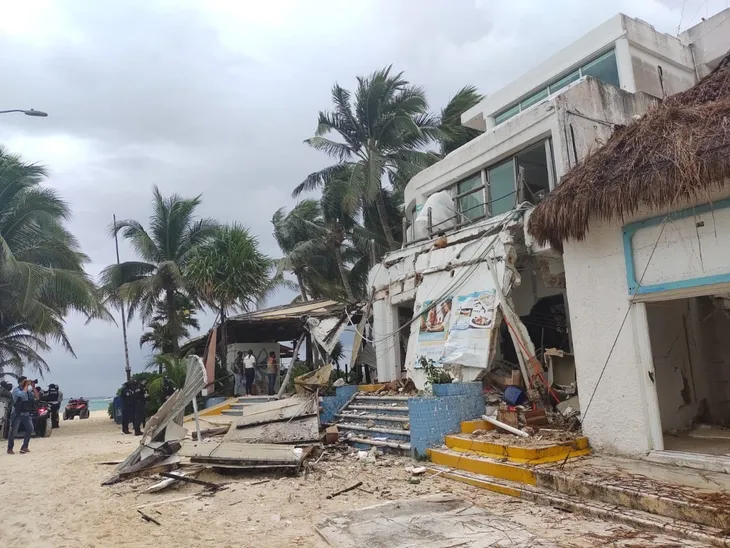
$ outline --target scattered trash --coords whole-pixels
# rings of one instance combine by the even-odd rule
[[[158,526],[161,526],[160,522],[144,513],[140,510],[138,509],[137,511],[145,521],[153,523]]]
[[[344,379],[345,378],[338,378],[337,380],[333,382],[333,386],[335,387],[339,387],[347,385]]]
[[[359,488],[363,483],[362,481],[358,481],[358,482],[350,486],[327,495],[326,499],[331,499],[355,489]]]

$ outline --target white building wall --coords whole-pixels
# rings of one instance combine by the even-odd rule
[[[640,344],[646,333],[642,325],[634,326],[638,314],[628,313],[630,302],[623,242],[622,221],[593,220],[584,241],[565,241],[563,257],[578,383],[582,410],[585,414],[583,427],[593,446],[601,451],[634,455],[645,453],[652,448],[650,424],[651,403],[643,392],[643,385],[655,386],[649,376],[647,365],[642,360]],[[677,232],[670,222],[662,237],[661,252],[658,248],[652,261],[662,265],[655,281],[679,279],[678,274],[693,252],[689,242],[698,235],[691,227]],[[708,287],[653,294],[646,298],[657,300],[707,294]],[[666,214],[668,210],[654,211],[644,208],[626,223]],[[715,201],[730,196],[730,186],[706,195],[706,201]],[[730,273],[730,254],[724,253],[722,259],[726,273]],[[728,291],[728,284],[721,284],[709,290],[716,292]],[[681,209],[697,204],[687,203],[673,210]],[[605,365],[603,377],[596,387]]]

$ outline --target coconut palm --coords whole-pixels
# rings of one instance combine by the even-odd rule
[[[439,135],[436,119],[428,113],[425,95],[421,88],[409,84],[403,77],[403,73],[392,74],[390,66],[365,78],[359,77],[353,101],[351,93],[337,84],[332,88],[333,112],[320,111],[315,135],[305,141],[308,145],[337,159],[338,163],[311,174],[294,190],[294,197],[307,190],[319,188],[349,171],[349,181],[362,200],[348,205],[358,207],[363,203],[375,205],[383,233],[389,249],[394,249],[398,246],[386,209],[383,193],[383,180],[392,184],[397,176],[404,181],[439,158],[423,148]],[[325,136],[331,133],[337,134],[341,140],[334,140]]]
[[[165,304],[160,301],[155,307],[155,312],[151,319],[147,322],[146,327],[149,329],[141,335],[139,340],[140,348],[145,344],[149,344],[153,351],[161,352],[163,354],[168,354],[172,352],[173,345],[172,338],[167,320]],[[180,338],[189,338],[191,329],[197,330],[200,326],[198,321],[194,314],[195,306],[191,299],[178,293],[176,295],[176,306],[178,317],[178,323],[180,327]]]
[[[119,233],[128,241],[139,257],[140,261],[130,261],[106,267],[101,274],[102,287],[112,302],[116,302],[120,299],[128,305],[128,317],[130,321],[137,313],[144,322],[151,319],[158,304],[163,303],[173,354],[179,354],[179,341],[183,334],[178,312],[178,295],[193,297],[184,274],[188,263],[197,247],[209,240],[216,232],[218,224],[210,218],[195,219],[195,210],[201,202],[201,197],[184,198],[176,194],[164,198],[154,186],[153,212],[149,222],[149,232],[137,221],[132,219],[119,221],[111,229],[112,235]]]
[[[83,269],[89,258],[81,252],[77,241],[64,225],[71,216],[70,208],[53,190],[40,186],[47,174],[43,167],[25,162],[0,147],[0,361],[5,365],[18,367],[23,363],[36,369],[41,373],[47,369],[47,365],[36,351],[48,349],[48,341],[57,342],[74,356],[73,349],[64,329],[64,315],[74,310],[93,318],[111,319],[100,301],[98,290]]]
[[[210,239],[198,247],[192,255],[185,273],[200,299],[220,315],[222,337],[221,360],[226,366],[227,340],[226,321],[230,310],[250,311],[263,302],[281,284],[285,283],[282,278],[274,276],[276,270],[273,261],[259,250],[257,238],[249,233],[248,229],[237,224],[219,228]]]
[[[466,86],[461,89],[450,99],[448,103],[441,111],[439,119],[438,128],[440,132],[439,139],[439,146],[441,155],[444,156],[455,150],[481,134],[481,131],[466,127],[461,124],[461,116],[464,112],[478,104],[483,98],[475,86]]]

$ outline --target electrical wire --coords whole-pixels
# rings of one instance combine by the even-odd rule
[[[652,250],[642,274],[632,295],[632,299],[624,316],[604,364],[598,379],[594,387],[585,410],[581,412],[581,422],[584,422],[593,400],[607,367],[614,350],[618,342],[619,338],[634,304],[633,298],[638,292],[645,275],[647,271],[660,240],[666,226],[666,222],[670,216],[668,215],[662,220],[661,229],[653,246]]]

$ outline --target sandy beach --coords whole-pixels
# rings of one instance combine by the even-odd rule
[[[112,474],[115,467],[98,463],[120,460],[127,456],[138,442],[138,438],[123,435],[102,410],[87,420],[66,421],[48,438],[31,440],[29,455],[0,455],[0,492],[3,502],[0,518],[0,547],[72,547],[153,546],[157,548],[187,546],[226,547],[327,547],[312,526],[325,514],[436,493],[452,493],[499,515],[508,517],[536,534],[565,547],[622,546],[701,546],[669,537],[637,531],[626,527],[559,511],[438,478],[424,478],[419,485],[409,484],[405,466],[414,464],[406,458],[381,457],[376,464],[363,464],[346,455],[325,459],[313,467],[309,476],[289,477],[273,474],[224,476],[205,470],[198,478],[218,483],[228,482],[228,488],[208,497],[195,497],[163,504],[151,504],[192,496],[201,492],[201,486],[189,485],[156,493],[144,493],[145,489],[160,478],[140,478],[105,487],[100,484]],[[352,483],[354,478],[364,481],[362,488],[329,500],[326,495]],[[136,508],[148,504],[143,510],[158,521],[160,526],[143,521]],[[264,479],[268,482],[249,485]]]

